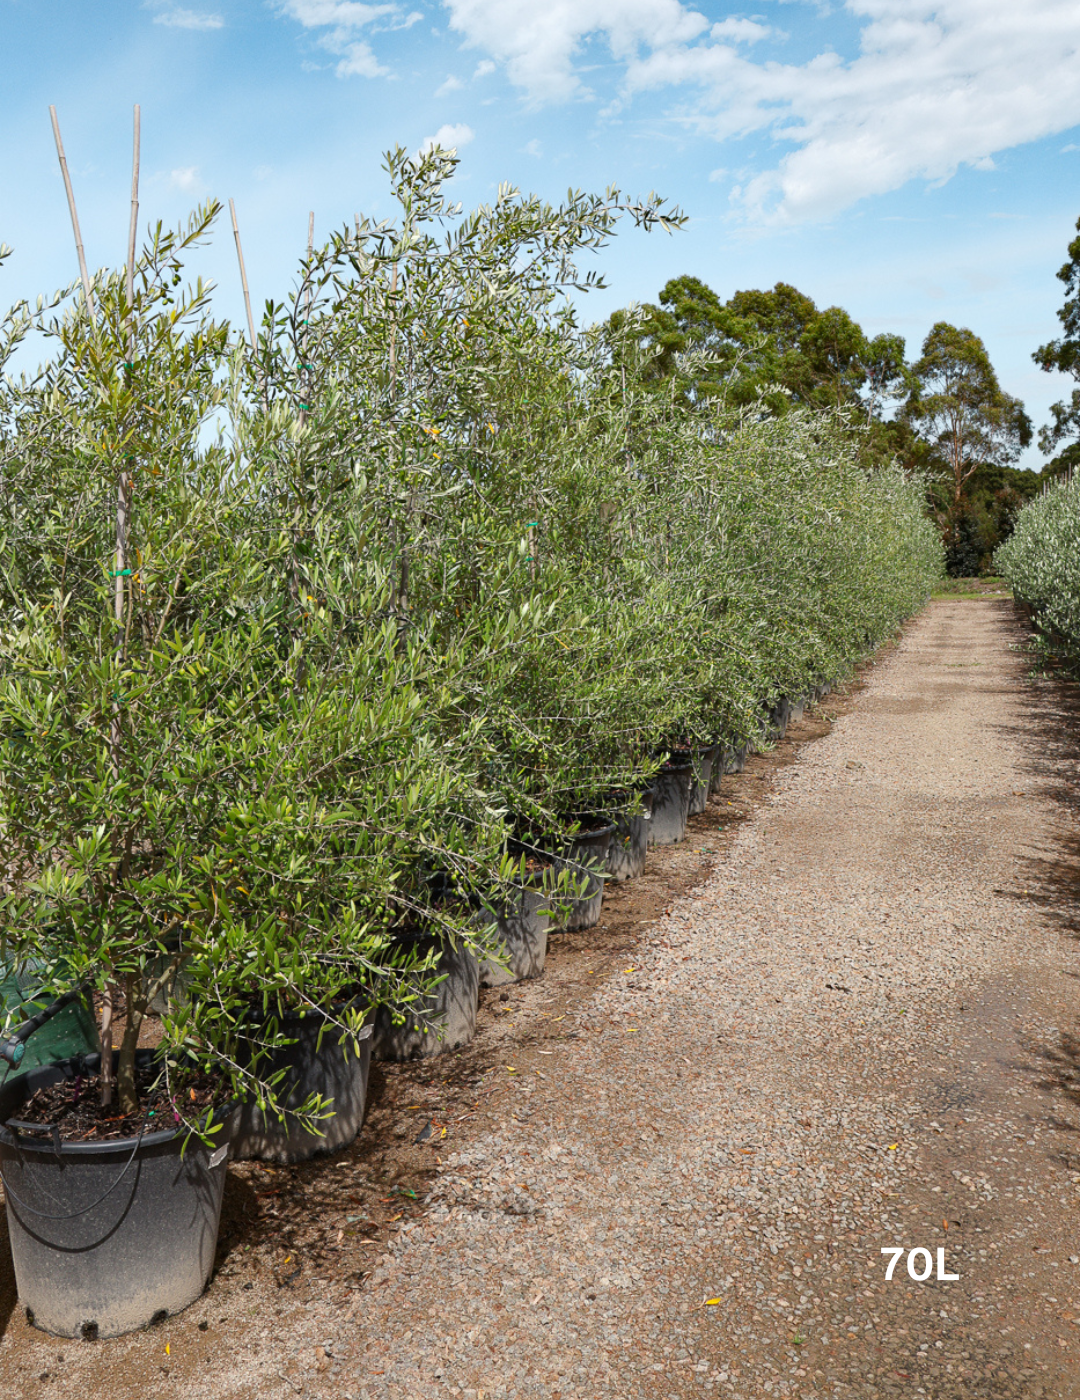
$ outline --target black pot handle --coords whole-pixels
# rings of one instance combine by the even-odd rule
[[[131,1153],[116,1179],[98,1198],[88,1205],[67,1214],[49,1214],[41,1211],[27,1203],[13,1191],[0,1171],[0,1177],[3,1181],[5,1197],[13,1201],[22,1209],[42,1220],[55,1221],[64,1221],[77,1218],[96,1208],[115,1190],[127,1173],[135,1157],[145,1133],[148,1115],[144,1115],[143,1122]],[[19,1137],[14,1133],[17,1142]]]

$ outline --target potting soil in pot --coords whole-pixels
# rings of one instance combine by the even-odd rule
[[[141,1052],[136,1068],[136,1086],[140,1102],[138,1111],[123,1116],[115,1099],[109,1107],[102,1106],[99,1074],[100,1056],[70,1057],[70,1063],[76,1066],[75,1073],[37,1083],[15,1115],[19,1121],[34,1126],[57,1126],[66,1141],[82,1143],[115,1141],[137,1135],[145,1120],[148,1130],[164,1124],[171,1128],[181,1121],[200,1122],[210,1110],[226,1101],[220,1082],[201,1073],[187,1074],[169,1086],[165,1082],[161,1066],[150,1052]]]
[[[443,979],[433,991],[416,1002],[402,1025],[395,1025],[391,1012],[384,1006],[379,1006],[373,1025],[372,1052],[376,1059],[400,1061],[432,1056],[466,1043],[474,1037],[478,1005],[479,965],[476,955],[464,945],[440,944],[437,972]]]
[[[100,1060],[97,1055],[69,1060],[7,1079],[0,1089],[0,1157],[13,1262],[20,1303],[32,1325],[60,1336],[96,1339],[127,1333],[185,1308],[203,1292],[214,1261],[229,1145],[223,1131],[207,1146],[177,1125],[168,1094],[161,1111],[144,1106],[131,1133],[132,1118],[107,1124],[87,1102]],[[88,1126],[92,1132],[128,1133],[105,1140],[75,1140]],[[193,1118],[206,1105],[190,1100],[191,1088],[199,1100],[204,1091],[196,1081],[187,1085]],[[154,1052],[139,1052],[141,1070],[148,1068]],[[64,1121],[38,1124],[42,1115]]]

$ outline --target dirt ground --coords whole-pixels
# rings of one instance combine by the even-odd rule
[[[59,1342],[29,1328],[18,1306],[6,1241],[0,1241],[0,1397],[34,1397],[75,1385],[88,1397],[469,1396],[869,1395],[1080,1397],[1080,1230],[1080,1020],[1075,1016],[1080,718],[1074,686],[1027,677],[1023,631],[1008,601],[991,591],[934,603],[900,640],[725,784],[679,846],[651,852],[645,877],[608,890],[599,929],[553,937],[543,978],[483,994],[477,1037],[467,1048],[417,1065],[373,1065],[366,1127],[350,1150],[297,1168],[231,1165],[216,1270],[206,1295],[183,1314],[141,1334],[107,1343]],[[884,1285],[880,1247],[903,1242],[944,1249],[963,1282]],[[624,1047],[645,1022],[650,1007],[649,1040],[681,1082],[644,1104]],[[858,904],[854,925],[826,938],[826,962],[810,976],[809,920],[786,905],[788,890],[830,919]],[[543,1137],[545,1162],[576,1134],[591,1164],[573,1174],[586,1206],[559,1195],[564,1175],[534,1165],[532,1139]],[[587,1284],[587,1254],[626,1234],[619,1256],[651,1310],[616,1295],[618,1268]],[[616,1211],[619,1136],[650,1173]],[[876,897],[896,875],[872,918],[894,941],[869,952],[860,879]],[[837,853],[864,866],[840,892],[816,873]],[[926,923],[935,876],[972,892]],[[729,1172],[735,1208],[700,1214],[713,1182]],[[663,1184],[672,1141],[678,1173],[701,1183],[685,1200]],[[524,1248],[532,1261],[512,1299],[506,1295],[508,1258]],[[776,1218],[761,1214],[778,1178],[800,1175]],[[578,1364],[544,1360],[592,1307],[571,1349]],[[717,970],[698,1007],[684,978]],[[811,1163],[831,1169],[828,1190],[802,1178]],[[763,1101],[728,1114],[735,1090]],[[936,744],[933,762],[912,757]]]
[[[628,958],[675,899],[700,885],[737,829],[760,805],[777,770],[795,761],[801,746],[827,733],[861,690],[864,669],[796,723],[771,751],[749,756],[744,773],[727,775],[705,812],[692,818],[682,844],[650,850],[644,877],[607,886],[599,928],[551,937],[543,978],[498,989],[482,989],[476,1037],[468,1046],[429,1061],[372,1064],[364,1129],[353,1146],[331,1158],[291,1167],[231,1163],[226,1187],[216,1267],[208,1294],[199,1306],[202,1335],[175,1319],[137,1340],[95,1346],[93,1399],[134,1400],[167,1379],[165,1394],[183,1395],[185,1377],[195,1380],[207,1355],[233,1346],[249,1315],[254,1278],[303,1301],[328,1296],[346,1305],[370,1274],[373,1261],[403,1225],[424,1215],[424,1199],[447,1153],[505,1116],[509,1088],[497,1077],[510,1051],[526,1070],[543,1071],[545,1048],[581,1034],[557,1029]],[[26,1323],[19,1310],[4,1216],[0,1218],[0,1398],[49,1394],[49,1385],[84,1371],[84,1344],[48,1341]],[[190,1344],[164,1355],[164,1346],[179,1323]],[[153,1045],[160,1038],[150,1017],[139,1044]],[[124,1030],[122,1011],[114,1025],[117,1040]]]

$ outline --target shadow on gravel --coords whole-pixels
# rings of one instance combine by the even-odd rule
[[[1029,652],[1031,633],[1023,613],[1007,604],[1002,620],[1011,634],[1011,645],[1021,654],[1027,675],[1022,678],[1020,691],[1021,721],[1002,730],[1026,753],[1024,788],[1014,795],[1022,796],[1031,791],[1056,803],[1062,819],[1053,854],[1046,856],[1028,856],[1023,867],[1023,889],[996,891],[1002,896],[1015,898],[1035,906],[1065,934],[1080,939],[1080,684],[1060,670],[1034,674],[1035,657]]]
[[[1032,792],[1049,799],[1058,807],[1058,826],[1046,855],[1029,855],[1021,865],[1020,888],[996,890],[997,895],[1038,908],[1040,915],[1067,937],[1080,942],[1080,684],[1062,670],[1046,669],[1030,650],[1032,633],[1025,613],[1008,603],[1001,619],[1010,633],[1012,647],[1022,656],[1025,671],[1019,691],[1021,722],[1003,729],[1025,755],[1023,788],[1016,795]],[[1039,1088],[1057,1094],[1073,1108],[1080,1108],[1080,1018],[1072,1029],[1059,1032],[1056,1044],[1026,1043],[1029,1061],[1025,1068]],[[1056,1158],[1071,1171],[1080,1168],[1080,1144],[1074,1124],[1052,1117],[1046,1125],[1068,1136]],[[1068,971],[1067,975],[1080,981],[1080,973]]]

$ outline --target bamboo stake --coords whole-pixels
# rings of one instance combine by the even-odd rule
[[[96,336],[96,314],[75,199],[55,106],[50,104],[49,110],[54,138],[69,209],[86,306],[93,330]],[[108,1107],[112,1101],[112,1024],[114,1005],[114,984],[107,980],[103,993],[99,1032],[102,1052],[100,1080],[102,1105]],[[117,775],[118,755],[118,706],[114,704],[114,714],[110,729],[110,747],[114,779]],[[117,526],[118,532],[117,560],[122,558],[120,536],[120,508],[118,503]],[[121,580],[118,573],[116,580],[118,586],[117,603],[122,620],[122,593],[119,587]],[[124,566],[118,561],[117,570]]]
[[[127,538],[129,511],[129,477],[121,462],[118,476],[115,527],[114,613],[117,631],[116,648],[119,653],[123,650],[125,627],[124,607],[125,579],[128,575]],[[129,311],[127,381],[131,383],[135,342],[135,331],[133,309],[135,248],[137,233],[139,198],[141,117],[140,106],[134,106],[133,163],[126,275],[126,292]],[[114,707],[113,735],[114,773],[118,778],[120,724],[119,707],[118,703]]]
[[[118,470],[115,523],[114,616],[116,628],[114,647],[118,660],[122,661],[125,642],[125,581],[130,575],[128,564],[128,530],[130,510],[130,476],[121,462]],[[126,295],[128,311],[128,327],[127,342],[129,359],[125,367],[128,386],[133,378],[135,346],[134,295],[134,270],[138,223],[141,134],[141,107],[135,103],[133,117],[133,160],[126,270]],[[110,981],[103,994],[100,1035],[102,1050],[100,1077],[102,1103],[106,1108],[112,1104],[115,1079],[112,1071],[114,1002],[116,989]],[[114,779],[119,781],[122,734],[120,702],[114,699],[110,738],[111,761]]]
[[[247,277],[234,201],[230,197],[229,204],[235,243],[237,253],[246,314],[250,339],[253,353],[256,347],[256,338]]]
[[[390,309],[391,325],[389,355],[390,388],[391,398],[394,394],[396,378],[396,297],[398,274],[398,266],[396,261],[392,267]]]
[[[115,647],[118,653],[122,653],[125,629],[124,607],[125,579],[128,575],[127,548],[127,535],[129,511],[129,478],[121,463],[118,475],[115,529],[114,613],[117,631]],[[128,343],[129,357],[134,354],[133,283],[139,200],[140,144],[141,112],[137,104],[134,109],[133,164],[126,278],[126,286],[129,312]],[[113,752],[114,773],[118,778],[120,717],[118,702],[114,707],[113,736]],[[131,381],[133,365],[130,359],[126,368],[129,385]]]
[[[310,403],[311,381],[310,367],[307,361],[308,349],[309,325],[312,301],[311,274],[310,262],[313,254],[314,236],[314,210],[309,215],[307,249],[308,267],[306,273],[306,286],[305,290],[303,330],[300,349],[303,357],[302,368],[303,372],[301,376],[304,396]],[[306,424],[309,410],[302,405],[300,417],[302,426]]]
[[[129,227],[127,269],[127,297],[129,308],[133,306],[134,295],[133,284],[139,203],[140,148],[141,110],[139,104],[134,105],[133,164],[130,222]],[[134,322],[132,313],[131,332],[132,338],[134,333]]]
[[[109,1107],[112,1102],[113,1079],[112,1070],[113,1042],[114,983],[108,982],[102,996],[102,1004],[100,1026],[101,1054],[101,1065],[100,1076],[102,1107]]]
[[[49,109],[57,152],[65,187],[75,240],[81,278],[87,305],[91,318],[95,315],[94,304],[75,201],[55,106],[50,104]]]

